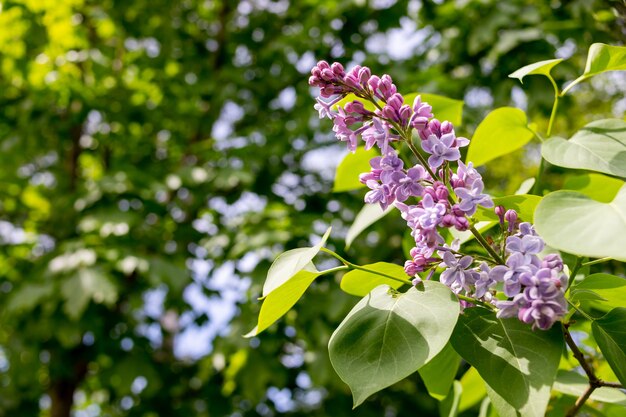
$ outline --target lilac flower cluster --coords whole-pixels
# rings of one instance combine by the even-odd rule
[[[416,274],[430,270],[429,279],[438,267],[444,268],[439,280],[458,294],[496,305],[500,317],[518,316],[520,320],[542,329],[548,328],[565,313],[563,264],[558,255],[550,255],[541,262],[537,255],[545,246],[529,223],[518,224],[516,212],[509,210],[506,214],[501,206],[496,208],[504,232],[504,220],[510,224],[506,233],[506,264],[493,267],[483,261],[479,263],[471,256],[460,253],[458,243],[447,245],[439,230],[450,227],[462,232],[471,228],[470,218],[480,206],[487,208],[495,206],[491,197],[483,192],[484,184],[480,174],[471,163],[462,163],[460,148],[469,145],[469,139],[456,136],[452,123],[433,118],[432,107],[416,96],[411,106],[407,104],[388,75],[374,76],[368,67],[356,66],[347,73],[341,64],[321,61],[312,69],[308,84],[321,90],[315,106],[321,118],[327,117],[332,120],[335,136],[353,152],[357,149],[359,138],[363,140],[365,149],[378,148],[381,154],[370,160],[370,171],[360,175],[359,180],[371,190],[365,194],[365,203],[380,205],[384,209],[393,205],[398,209],[410,229],[416,245],[410,250],[411,259],[405,262],[405,272],[417,282],[422,279]],[[402,141],[408,145],[421,164],[408,167],[392,145]],[[501,287],[509,300],[499,302],[494,296],[496,287]],[[365,101],[354,100],[341,107],[338,103],[350,93]],[[414,130],[418,135],[423,156],[413,144]],[[493,263],[502,262],[491,247],[482,244],[492,253]],[[367,108],[363,102],[369,102],[371,106]],[[461,300],[463,306],[471,305]],[[451,166],[456,163],[456,172]]]
[[[506,239],[506,251],[509,255],[506,261],[506,265],[495,266],[491,271],[491,277],[495,280],[504,284],[503,292],[511,300],[503,301],[497,301],[496,305],[499,309],[498,316],[503,318],[516,316],[522,321],[528,324],[532,323],[533,328],[548,329],[567,313],[567,304],[564,294],[567,284],[567,277],[563,272],[563,262],[558,254],[549,254],[541,261],[537,255],[544,249],[545,243],[536,233],[533,226],[529,223],[520,223],[518,233]]]

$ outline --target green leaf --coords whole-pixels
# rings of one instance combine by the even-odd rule
[[[354,153],[348,153],[340,163],[337,168],[333,188],[333,192],[339,192],[350,191],[364,187],[366,186],[359,181],[359,174],[370,171],[371,168],[369,162],[371,158],[377,156],[377,151],[373,148],[366,151],[364,147],[359,146]]]
[[[356,216],[346,235],[346,248],[350,247],[356,237],[370,226],[393,210],[393,205],[384,210],[377,204],[366,204]]]
[[[551,164],[567,168],[592,170],[620,177],[626,177],[626,121],[618,119],[603,119],[588,124],[581,129],[569,140],[558,137],[553,137],[542,143],[542,156]]]
[[[586,377],[574,371],[558,370],[557,377],[553,387],[554,390],[568,395],[579,397],[584,393],[589,386],[589,382]],[[616,404],[626,405],[626,394],[615,388],[605,387],[600,387],[595,389],[590,398],[590,400]]]
[[[439,407],[439,415],[442,417],[455,417],[458,415],[459,409],[458,411],[461,396],[462,394],[462,384],[458,381],[453,381],[454,383],[450,388],[448,394],[443,401],[440,402]]]
[[[558,325],[547,331],[532,331],[530,326],[515,319],[497,319],[494,313],[482,308],[468,308],[460,317],[451,339],[452,344],[456,351],[476,369],[489,387],[497,396],[490,395],[492,402],[501,415],[508,415],[506,408],[501,406],[500,398],[524,416],[544,416],[550,395],[550,388],[555,378],[563,345],[563,339]]]
[[[608,203],[611,202],[619,190],[625,183],[618,179],[595,173],[586,173],[586,174],[571,176],[566,179],[562,188],[565,190],[572,190],[577,191],[597,201]]]
[[[311,284],[320,274],[310,263],[307,269],[298,272],[287,281],[280,286],[269,293],[264,300],[260,311],[257,326],[243,337],[251,337],[257,335],[269,327],[291,309],[302,296],[306,290]]]
[[[595,201],[580,193],[568,191],[556,191],[545,196],[539,204],[535,212],[535,226],[539,234],[550,247],[576,255],[597,258],[609,257],[626,262],[626,195],[626,184],[620,190],[612,202],[607,204]]]
[[[489,113],[483,121],[478,126],[470,142],[467,155],[466,162],[472,161],[475,166],[480,166],[500,156],[503,156],[520,148],[530,141],[534,134],[529,128],[526,114],[521,109],[510,107],[501,107]]]
[[[615,46],[599,43],[595,43],[590,46],[586,63],[586,66],[583,74],[571,83],[563,92],[566,92],[573,86],[584,80],[601,73],[609,71],[626,70],[626,47],[622,46]]]
[[[531,191],[535,183],[535,178],[531,177],[532,178],[528,178],[522,182],[518,188],[515,193],[515,195],[519,195],[526,194]]]
[[[370,395],[403,379],[419,369],[439,353],[446,345],[458,318],[459,302],[447,286],[434,281],[425,281],[422,290],[412,287],[404,294],[398,293],[386,286],[379,286],[361,300],[350,312],[332,335],[329,344],[330,359],[334,368],[342,380],[348,384],[353,394],[355,408],[359,405]]]
[[[613,308],[624,306],[626,298],[626,279],[617,276],[601,273],[597,273],[588,276],[572,288],[570,292],[572,300],[579,300],[586,299],[588,292],[591,291],[603,300],[593,302],[592,305],[596,308],[607,311]]]
[[[443,350],[438,354],[418,371],[430,395],[434,398],[440,401],[447,397],[450,391],[459,367],[461,358],[448,342]]]
[[[266,280],[263,287],[262,296],[267,297],[273,291],[285,283],[298,272],[306,268],[312,272],[316,272],[314,267],[312,267],[311,261],[321,249],[330,235],[331,228],[328,228],[319,243],[313,247],[309,248],[301,248],[290,250],[279,255],[269,268]]]
[[[593,335],[604,356],[621,383],[626,386],[626,307],[619,307],[612,310],[607,314],[601,318],[596,320],[592,323],[592,329]]]
[[[493,200],[495,206],[501,205],[507,209],[514,209],[518,214],[519,218],[524,221],[533,222],[534,220],[534,213],[536,208],[542,199],[542,197],[534,195],[522,194],[524,195],[516,195],[494,198]],[[479,207],[473,218],[477,220],[482,221],[499,221],[499,220],[493,208],[489,208]]]
[[[341,280],[340,287],[343,291],[349,294],[361,297],[365,296],[378,286],[385,284],[395,289],[400,288],[404,283],[376,274],[357,269],[355,269],[343,275]],[[403,280],[407,280],[407,276],[403,267],[395,264],[382,262],[362,266],[362,267],[393,276]]]
[[[525,66],[508,75],[511,78],[516,78],[522,83],[523,78],[528,75],[543,75],[554,81],[550,73],[551,69],[558,64],[564,60],[559,58],[560,59],[553,59],[541,61],[531,64]]]
[[[462,412],[472,407],[483,399],[487,394],[484,382],[477,370],[473,367],[470,367],[462,377],[460,381],[463,388],[463,392],[459,407],[459,411]]]
[[[82,315],[91,300],[97,303],[101,303],[111,305],[117,300],[118,294],[116,287],[106,275],[96,268],[83,268],[76,271],[78,272],[62,284],[61,292],[66,300],[63,307],[64,312],[73,320],[78,320]]]
[[[27,283],[21,286],[16,290],[12,291],[6,309],[9,313],[25,312],[29,312],[46,299],[49,298],[55,294],[55,287],[53,281],[49,281],[41,283]]]
[[[462,100],[458,100],[439,95],[427,93],[414,93],[405,95],[405,104],[412,105],[415,98],[420,94],[422,102],[426,102],[432,107],[432,111],[436,118],[442,121],[446,120],[453,124],[456,127],[462,125],[462,116],[464,103]]]

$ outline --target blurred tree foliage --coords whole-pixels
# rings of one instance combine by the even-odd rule
[[[300,308],[260,337],[250,340],[239,337],[252,327],[260,304],[254,303],[269,263],[277,251],[307,244],[312,234],[334,225],[334,245],[342,248],[341,236],[363,200],[360,192],[330,194],[333,167],[344,152],[315,114],[306,74],[317,58],[367,64],[376,72],[389,72],[404,91],[431,92],[467,100],[463,132],[470,133],[487,109],[516,102],[531,108],[530,119],[545,126],[553,95],[545,79],[529,78],[522,91],[507,75],[522,65],[556,56],[573,57],[555,71],[558,81],[573,80],[581,70],[589,43],[623,44],[626,34],[623,2],[594,0],[552,1],[512,0],[417,1],[157,0],[0,0],[0,415],[79,416],[157,416],[352,415],[350,394],[329,366],[326,343],[337,322],[356,302],[327,280],[316,283]],[[417,376],[377,395],[353,414],[361,416],[436,415],[436,402],[427,396]],[[624,110],[623,94],[608,77],[598,78],[602,91],[565,99],[555,130],[567,133],[594,117]],[[386,258],[402,262],[402,223],[387,218],[351,247],[349,256],[361,263]],[[489,163],[494,192],[509,192],[534,173],[532,154]],[[203,330],[221,319],[231,320],[213,341]],[[188,356],[189,345],[199,346],[201,354]]]

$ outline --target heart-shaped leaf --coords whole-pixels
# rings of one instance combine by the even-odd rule
[[[568,191],[558,191],[546,195],[539,204],[535,212],[535,226],[539,234],[549,246],[569,253],[596,258],[609,257],[626,262],[626,205],[626,184],[620,190],[611,203],[602,203],[591,199],[580,193]]]
[[[550,73],[551,69],[558,64],[564,60],[559,58],[560,59],[553,59],[541,61],[531,64],[525,66],[508,75],[511,78],[515,78],[522,82],[523,78],[528,75],[543,75],[554,81]]]
[[[356,216],[346,235],[346,249],[350,246],[356,237],[362,232],[370,226],[393,210],[394,206],[389,206],[385,211],[377,204],[366,204]]]
[[[558,137],[553,137],[542,143],[542,157],[554,165],[568,168],[592,170],[620,177],[626,177],[626,121],[618,119],[603,119],[588,124],[580,130],[569,140]]]
[[[510,107],[503,107],[492,111],[486,117],[478,126],[471,140],[468,150],[466,161],[471,161],[476,166],[482,165],[498,157],[514,151],[520,148],[530,141],[534,134],[528,126],[526,114],[521,109]]]
[[[317,254],[321,249],[330,235],[331,228],[328,228],[319,243],[313,247],[309,248],[300,248],[287,251],[278,256],[269,268],[267,277],[263,287],[262,296],[267,297],[273,291],[285,283],[298,272],[305,268]]]
[[[361,146],[356,149],[355,153],[348,153],[340,163],[337,168],[334,181],[333,192],[340,192],[349,191],[365,187],[365,185],[359,181],[359,174],[370,171],[371,168],[369,162],[373,157],[377,156],[377,152],[374,148],[367,150]]]
[[[583,74],[567,86],[563,93],[564,94],[568,91],[575,85],[597,74],[609,71],[626,70],[626,47],[622,46],[616,46],[599,43],[595,43],[590,46],[585,69]]]
[[[261,308],[258,319],[258,324],[252,331],[245,335],[245,337],[251,337],[257,335],[269,327],[291,309],[302,296],[306,290],[311,284],[320,274],[315,268],[311,262],[304,269],[298,272],[287,281],[277,288],[271,291],[264,299]]]
[[[490,396],[495,407],[501,415],[509,415],[508,408],[501,406],[502,400],[523,416],[543,417],[550,397],[550,390],[555,378],[564,342],[558,325],[547,331],[533,331],[529,326],[516,319],[497,319],[495,314],[482,308],[468,308],[460,317],[451,339],[452,346],[466,360],[475,367],[489,387],[497,396]]]
[[[395,289],[399,288],[405,283],[373,273],[358,269],[355,269],[343,275],[341,280],[340,287],[343,291],[349,294],[364,297],[374,289],[380,285],[386,284]],[[398,265],[384,262],[373,263],[362,267],[371,270],[395,277],[401,280],[407,280],[407,276],[403,267]]]
[[[592,323],[592,329],[593,335],[605,358],[622,384],[626,386],[626,308],[620,307],[612,310],[607,314],[601,318],[596,320]]]
[[[330,359],[334,368],[342,380],[348,384],[353,394],[355,408],[372,394],[395,383],[416,371],[439,353],[447,343],[458,318],[459,302],[447,286],[434,281],[426,281],[422,290],[412,287],[405,293],[398,293],[387,286],[379,286],[361,300],[350,312],[332,335],[329,344]]]

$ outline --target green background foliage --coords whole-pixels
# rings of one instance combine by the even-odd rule
[[[332,332],[359,299],[342,293],[329,276],[316,279],[298,307],[256,338],[240,337],[253,327],[262,303],[249,303],[261,295],[266,272],[275,255],[285,250],[314,245],[330,224],[335,232],[327,246],[342,249],[349,225],[362,206],[362,190],[332,193],[334,170],[345,152],[313,110],[307,72],[318,58],[369,65],[375,73],[389,73],[404,91],[437,94],[465,102],[460,133],[469,137],[490,108],[508,106],[528,107],[528,121],[544,132],[554,97],[545,77],[525,77],[523,90],[506,76],[524,65],[551,58],[569,58],[551,70],[558,84],[580,76],[590,43],[623,44],[626,34],[623,5],[620,1],[578,0],[552,6],[550,2],[497,0],[435,3],[428,1],[180,1],[0,0],[0,397],[0,415],[107,416],[438,415],[438,406],[416,373],[378,394],[353,413],[350,391],[333,372],[326,347]],[[564,98],[553,131],[567,138],[585,124],[599,118],[623,117],[623,93],[609,73],[580,84],[576,96]],[[403,223],[389,215],[355,238],[347,253],[359,264],[403,261]],[[495,195],[510,195],[535,172],[540,142],[534,141],[523,150],[486,162],[485,182]],[[448,411],[457,407],[466,415],[477,415],[482,394],[467,399],[477,384],[462,385],[452,388]],[[541,189],[555,189],[574,175],[552,166]],[[608,263],[601,271],[623,275],[623,265]],[[602,319],[610,334],[613,318]],[[337,265],[326,259],[318,270]]]

